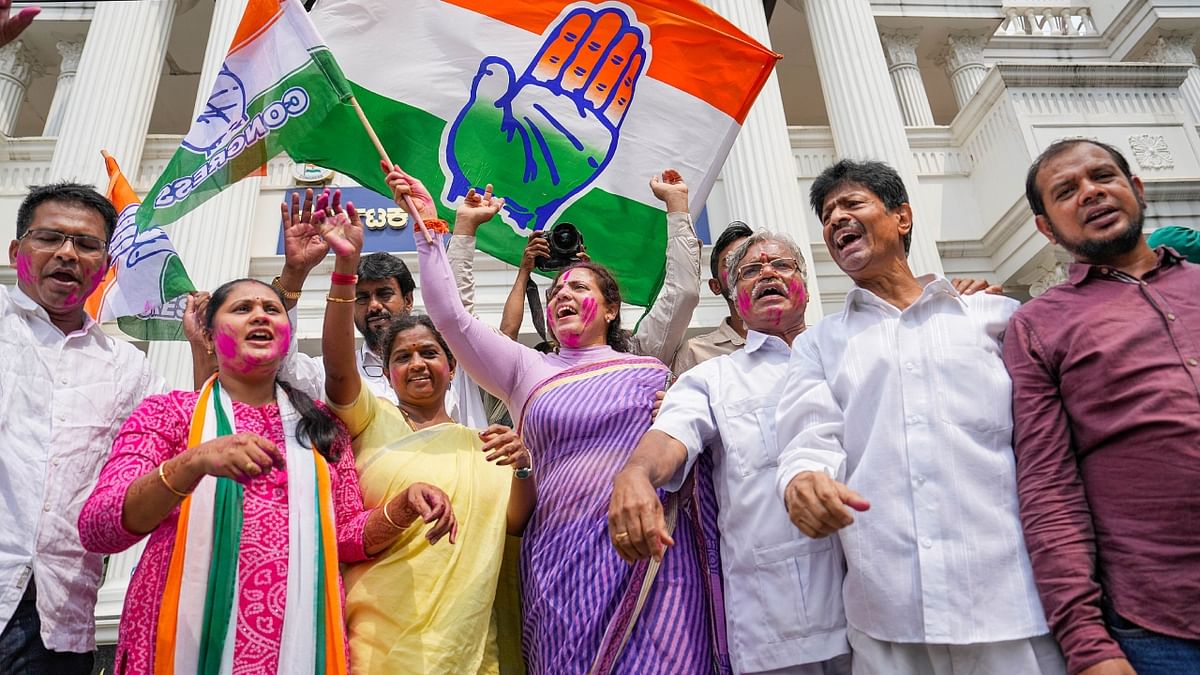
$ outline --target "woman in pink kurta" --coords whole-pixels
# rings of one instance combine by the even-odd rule
[[[289,509],[310,495],[289,495],[288,468],[306,448],[286,439],[281,408],[295,409],[302,419],[297,436],[306,440],[308,452],[319,452],[327,461],[317,464],[317,472],[327,472],[338,559],[344,563],[362,561],[384,549],[417,520],[438,521],[428,535],[435,540],[455,527],[446,496],[434,487],[418,483],[379,508],[364,510],[348,433],[321,405],[277,382],[276,376],[290,340],[290,328],[280,295],[272,288],[254,280],[237,280],[215,290],[205,314],[205,337],[217,353],[218,374],[205,390],[218,385],[231,403],[231,431],[189,448],[189,431],[201,392],[177,391],[147,398],[124,423],[115,440],[112,453],[79,517],[81,543],[90,551],[110,554],[126,550],[148,534],[148,543],[130,582],[121,619],[114,672],[150,674],[155,671],[157,633],[163,601],[179,591],[169,587],[169,567],[177,539],[181,501],[206,480],[233,479],[242,486],[241,530],[236,555],[235,594],[229,620],[233,628],[232,665],[224,659],[222,669],[242,674],[279,672],[288,590],[289,550]]]

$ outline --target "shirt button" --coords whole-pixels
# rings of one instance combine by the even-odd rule
[[[926,479],[922,474],[918,474],[914,476],[914,480],[915,484],[919,486],[925,483]]]
[[[56,419],[60,422],[65,422],[66,418],[65,414],[59,414]]]
[[[915,367],[913,363],[910,362],[905,364],[905,367],[907,371],[911,372],[915,370]]]
[[[48,504],[43,507],[43,511],[45,512],[49,512],[51,509],[50,504],[49,506]]]
[[[1100,272],[1105,275],[1109,275],[1111,272],[1109,268],[1105,267],[1100,267]]]
[[[908,423],[913,424],[919,424],[921,421],[921,417],[917,415],[910,415],[907,419]]]
[[[1187,361],[1188,365],[1194,367],[1200,364],[1200,361],[1193,357],[1194,358],[1189,358]]]
[[[931,539],[927,537],[923,537],[920,541],[921,546],[926,549],[932,548],[933,543]]]
[[[1167,313],[1166,317],[1168,321],[1175,321],[1177,316],[1172,313]]]

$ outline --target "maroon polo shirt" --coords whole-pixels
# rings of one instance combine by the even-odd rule
[[[1012,318],[1004,342],[1004,358],[1013,382],[1014,445],[1021,516],[1036,581],[1049,623],[1066,656],[1071,674],[1122,653],[1106,631],[1100,608],[1101,593],[1108,596],[1119,615],[1154,632],[1187,639],[1200,639],[1200,267],[1186,262],[1171,249],[1158,248],[1158,265],[1140,280],[1101,265],[1072,264],[1068,281],[1022,306]]]

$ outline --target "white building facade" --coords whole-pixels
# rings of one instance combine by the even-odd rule
[[[710,241],[734,218],[760,229],[785,230],[810,251],[810,321],[839,308],[851,283],[830,260],[806,194],[819,171],[841,157],[884,160],[898,169],[909,187],[915,215],[913,270],[989,279],[1017,298],[1027,298],[1064,279],[1067,256],[1038,234],[1023,194],[1025,170],[1045,145],[1064,137],[1094,137],[1121,148],[1147,186],[1147,231],[1169,224],[1200,228],[1200,70],[1197,63],[1200,5],[1192,0],[942,0],[703,0],[784,57],[753,109],[706,205]],[[158,176],[206,99],[246,0],[143,0],[136,2],[70,2],[50,4],[20,39],[0,49],[0,240],[12,240],[17,208],[29,186],[67,178],[105,185],[101,147],[117,158],[136,189],[143,194]],[[168,229],[197,287],[210,289],[226,280],[247,275],[267,280],[280,272],[278,205],[287,191],[314,177],[284,157],[271,161],[265,176],[245,180]],[[137,552],[111,557],[97,609],[99,643],[114,643],[123,595]],[[477,265],[476,309],[483,319],[497,325],[514,273],[512,268],[481,253]],[[299,335],[305,351],[317,351],[330,261],[310,276],[300,303]],[[185,345],[156,343],[146,347],[152,362],[174,387],[191,384],[190,355]],[[722,300],[705,292],[691,325],[695,333],[715,327],[727,311]],[[15,284],[15,270],[0,265],[0,283]],[[336,185],[353,185],[337,175],[324,179]],[[416,255],[402,254],[414,269]]]

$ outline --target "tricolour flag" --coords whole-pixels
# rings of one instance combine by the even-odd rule
[[[150,192],[137,220],[140,229],[173,222],[233,183],[261,168],[266,161],[295,144],[297,140],[318,132],[329,113],[347,106],[352,92],[298,0],[250,0],[208,100],[181,145]]]
[[[161,340],[184,340],[181,323],[188,293],[196,290],[166,233],[157,226],[139,232],[135,220],[140,201],[121,171],[115,159],[103,152],[109,179],[106,196],[118,212],[118,220],[110,246],[111,265],[100,285],[87,300],[85,310],[97,321],[116,320],[121,330],[136,339]]]
[[[662,283],[666,236],[664,208],[647,187],[651,176],[676,166],[691,186],[692,210],[699,212],[753,101],[778,57],[714,12],[693,0],[610,0],[605,2],[546,0],[319,0],[311,16],[394,162],[427,183],[446,219],[469,188],[491,183],[508,204],[497,219],[479,229],[479,248],[511,263],[518,264],[528,234],[567,220],[583,231],[590,256],[614,270],[628,302],[650,304]],[[319,134],[302,138],[288,149],[292,156],[340,171],[387,195],[376,155],[352,110],[334,110]]]

